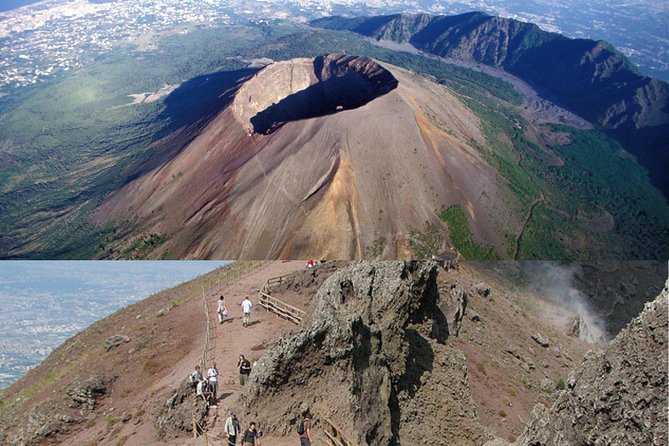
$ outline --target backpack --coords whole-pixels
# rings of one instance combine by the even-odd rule
[[[300,435],[304,434],[305,432],[304,420],[305,419],[301,420],[297,427],[297,433]]]

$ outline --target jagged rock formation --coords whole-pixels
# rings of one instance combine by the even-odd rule
[[[317,425],[326,418],[331,420],[358,444],[365,445],[422,443],[439,438],[460,445],[479,445],[491,436],[477,423],[477,416],[467,381],[467,369],[463,353],[443,344],[448,329],[445,317],[438,307],[438,292],[436,284],[436,265],[432,263],[377,262],[353,265],[334,274],[323,285],[301,330],[280,339],[268,354],[261,358],[240,398],[247,416],[258,421],[259,425],[284,430],[276,433],[287,434],[302,412],[309,410],[314,414]]]
[[[82,406],[82,413],[93,411],[96,403],[96,399],[105,395],[107,391],[107,387],[103,379],[97,376],[93,376],[83,382],[76,382],[66,390],[66,394],[70,397],[75,404]]]
[[[446,317],[448,324],[448,334],[451,335],[458,336],[462,325],[462,320],[465,314],[468,300],[468,296],[461,284],[456,283],[448,286],[444,286],[440,287],[440,300],[439,307]]]
[[[669,289],[669,280],[664,289],[655,301],[647,304],[641,314],[628,325],[609,345],[603,353],[591,352],[576,371],[572,372],[567,381],[567,389],[559,395],[553,407],[547,410],[542,404],[535,407],[533,417],[524,433],[517,442],[516,446],[545,446],[593,444],[630,445],[666,445],[668,441],[667,407],[668,341],[667,337]]]
[[[334,29],[348,29],[370,37],[409,43],[420,49],[440,56],[466,60],[472,60],[496,67],[501,67],[521,78],[547,89],[561,101],[585,118],[605,127],[630,150],[650,172],[656,184],[669,196],[669,183],[664,172],[669,162],[669,106],[669,84],[643,75],[625,56],[606,42],[583,39],[570,39],[555,33],[543,31],[536,25],[477,12],[451,16],[435,16],[424,14],[401,14],[377,17],[345,19],[338,17],[320,19],[313,22],[316,26]]]
[[[178,437],[193,431],[192,420],[195,419],[199,426],[206,427],[208,409],[204,401],[200,398],[196,398],[194,390],[188,381],[184,380],[166,402],[162,409],[157,415],[155,419],[155,425],[160,437],[166,438]]]

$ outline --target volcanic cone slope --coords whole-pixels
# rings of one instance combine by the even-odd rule
[[[383,257],[404,256],[408,243],[404,236],[413,228],[424,228],[426,220],[441,225],[435,211],[444,205],[460,204],[467,214],[475,239],[490,242],[503,251],[499,225],[517,226],[519,220],[506,207],[495,172],[472,146],[485,144],[477,117],[443,87],[425,78],[395,67],[384,67],[368,58],[331,55],[313,59],[296,59],[269,65],[246,81],[238,90],[234,100],[173,158],[137,178],[109,196],[94,216],[97,222],[134,221],[142,234],[164,234],[167,240],[154,255],[181,258],[362,258],[375,240],[382,240]]]

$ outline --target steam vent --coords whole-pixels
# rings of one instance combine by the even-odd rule
[[[269,134],[287,122],[333,114],[339,111],[358,108],[396,88],[399,83],[390,72],[369,58],[330,54],[313,58],[303,58],[275,63],[261,70],[240,89],[235,98],[232,109],[236,117],[248,131],[261,134]]]

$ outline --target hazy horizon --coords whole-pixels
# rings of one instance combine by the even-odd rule
[[[172,287],[206,273],[229,262],[223,261],[1,261],[0,267],[0,389],[7,387],[48,356],[51,351],[70,337],[101,319],[124,307],[165,289]]]

